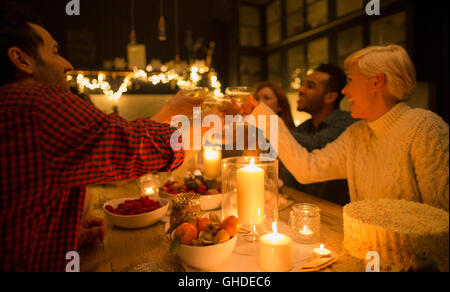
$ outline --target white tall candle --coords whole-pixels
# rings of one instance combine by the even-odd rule
[[[242,225],[256,225],[261,224],[264,220],[264,170],[254,165],[254,158],[249,166],[237,170],[237,182],[238,204],[238,214],[239,220]]]
[[[291,238],[285,235],[277,233],[276,222],[273,225],[274,233],[263,235],[259,240],[259,264],[262,269],[266,272],[287,272],[292,269],[293,261],[293,242]]]
[[[222,154],[221,150],[205,147],[203,154],[204,164],[204,173],[205,177],[212,179],[213,179],[217,178],[220,174],[222,155]]]

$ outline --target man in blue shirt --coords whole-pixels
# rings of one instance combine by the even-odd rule
[[[332,142],[342,134],[356,120],[351,118],[350,113],[339,110],[340,103],[343,97],[342,90],[346,84],[346,75],[342,69],[335,65],[331,64],[320,64],[312,73],[308,75],[304,84],[299,91],[298,110],[311,114],[312,118],[308,120],[292,131],[293,135],[300,144],[311,152],[315,150],[324,148],[328,143]],[[332,181],[307,185],[303,185],[297,182],[282,164],[280,167],[280,177],[286,185],[335,203],[340,205],[344,205],[350,202],[347,181],[343,180]]]

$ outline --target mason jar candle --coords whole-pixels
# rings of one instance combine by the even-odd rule
[[[318,243],[320,240],[320,227],[321,221],[320,212],[320,208],[314,205],[304,203],[306,204],[297,204],[292,207],[292,211],[290,213],[289,224],[292,234],[294,240],[300,243],[310,244],[314,243]]]

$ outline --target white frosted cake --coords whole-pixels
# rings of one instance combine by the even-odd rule
[[[441,271],[449,271],[449,213],[445,211],[424,204],[402,200],[379,199],[379,200],[354,202],[344,207],[343,219],[344,223],[344,248],[350,255],[364,260],[368,251],[378,251],[381,261],[399,263],[405,266],[411,265],[411,261],[417,256],[425,256],[434,260]]]

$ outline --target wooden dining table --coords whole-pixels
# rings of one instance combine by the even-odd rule
[[[183,272],[187,270],[177,255],[170,254],[170,242],[166,235],[164,222],[160,222],[146,228],[135,230],[120,229],[108,223],[108,232],[104,241],[90,246],[79,248],[81,272]],[[288,187],[283,187],[279,194],[284,196],[290,204],[286,207],[280,209],[279,216],[280,221],[287,227],[291,205],[299,203],[309,203],[318,206],[321,210],[321,220],[320,241],[336,254],[340,254],[343,235],[342,207],[330,202]],[[90,199],[89,214],[104,218],[103,204],[109,200],[128,197],[140,197],[140,191],[138,181],[129,181],[127,182],[116,182],[102,185],[88,186],[88,195]],[[257,268],[250,265],[243,270],[242,265],[235,266],[230,262],[225,271],[234,272],[259,272]],[[297,245],[301,248],[312,250],[312,246]]]

